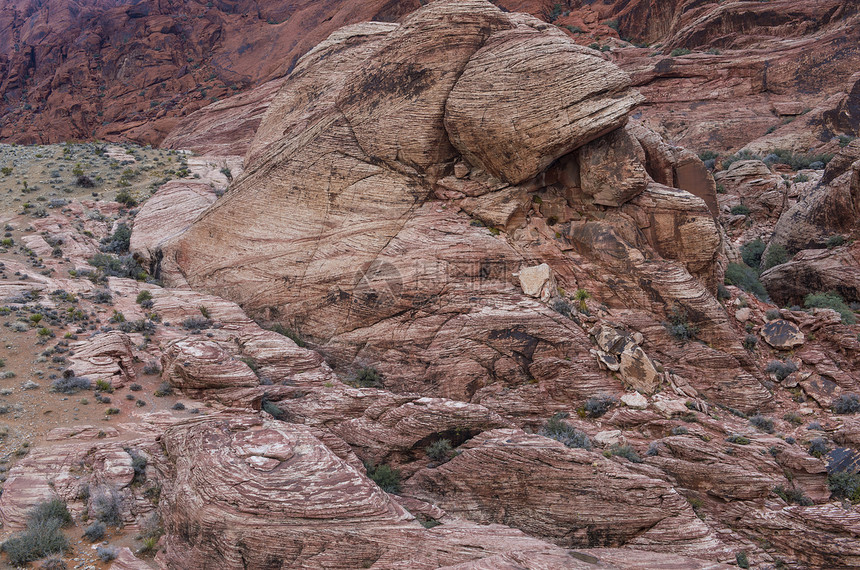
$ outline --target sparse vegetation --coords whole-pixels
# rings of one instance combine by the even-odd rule
[[[744,244],[740,248],[740,252],[744,263],[751,268],[756,268],[760,266],[762,257],[766,248],[765,242],[761,238],[757,238]]]
[[[72,518],[64,502],[57,499],[53,499],[38,504],[30,511],[26,530],[6,540],[2,545],[2,550],[6,552],[12,565],[23,566],[29,562],[50,556],[63,553],[69,546],[68,540],[62,532],[61,527],[71,523]]]
[[[761,415],[762,414],[756,414],[749,419],[750,423],[755,427],[761,431],[768,433],[774,433],[774,423],[772,419]]]
[[[106,528],[105,524],[99,521],[95,521],[84,529],[83,535],[86,539],[93,543],[100,541],[104,536],[106,532]]]
[[[736,444],[741,445],[748,445],[750,442],[749,438],[746,437],[739,434],[733,434],[726,438],[727,442]]]
[[[434,442],[425,448],[426,455],[433,461],[440,463],[446,462],[451,458],[454,453],[450,440],[443,438]]]
[[[271,327],[272,331],[287,337],[291,339],[300,347],[305,347],[308,345],[306,343],[297,332],[280,324],[276,324]]]
[[[642,459],[630,445],[626,445],[614,444],[604,451],[604,455],[608,457],[615,456],[623,457],[634,463],[642,463]]]
[[[83,377],[77,377],[72,374],[67,375],[64,373],[63,377],[54,380],[51,385],[51,391],[66,394],[72,394],[81,391],[90,389],[92,385],[91,381],[87,378]],[[65,371],[71,373],[71,370]]]
[[[616,404],[617,400],[613,397],[608,395],[602,394],[603,395],[594,396],[587,399],[583,407],[585,412],[589,417],[596,418],[603,415]]]
[[[755,350],[757,346],[758,342],[758,337],[754,334],[747,334],[744,338],[743,342],[743,346],[746,350],[751,351]]]
[[[768,363],[765,369],[766,372],[775,376],[778,381],[782,381],[798,369],[792,360],[773,360]]]
[[[774,492],[787,503],[791,504],[795,504],[803,506],[810,506],[815,503],[801,491],[793,488],[786,488],[780,485],[773,489]]]
[[[829,450],[826,440],[820,437],[812,439],[807,450],[810,455],[820,458],[827,454]]]
[[[580,448],[590,450],[592,446],[591,441],[585,433],[578,430],[563,421],[568,416],[564,413],[555,413],[541,429],[539,434],[556,440],[571,448]]]
[[[772,243],[764,256],[763,263],[763,271],[782,264],[785,263],[790,259],[788,253],[784,246],[774,243]]]
[[[831,406],[834,413],[839,414],[854,414],[860,412],[860,396],[855,393],[847,393],[841,395],[832,401]]]
[[[91,497],[91,510],[95,519],[109,526],[120,527],[123,523],[121,515],[121,498],[118,491],[109,487],[102,487],[95,492]]]
[[[364,367],[357,370],[353,376],[351,382],[354,386],[361,387],[368,387],[381,388],[383,385],[383,377],[375,368],[369,367]]]
[[[663,324],[669,332],[675,339],[683,341],[691,340],[695,339],[699,331],[698,327],[689,323],[687,313],[685,309],[679,305],[674,305],[669,311],[667,317],[669,321]]]
[[[372,463],[364,463],[367,470],[368,477],[372,480],[384,491],[390,493],[398,493],[400,490],[400,471],[384,464],[376,465]]]
[[[854,503],[860,502],[860,472],[850,473],[852,472],[835,472],[828,475],[828,486],[833,497],[850,501]]]
[[[729,212],[733,215],[740,215],[747,216],[752,212],[748,206],[742,204],[738,204],[740,205],[733,206]]]

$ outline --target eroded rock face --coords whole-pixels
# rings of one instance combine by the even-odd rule
[[[694,556],[724,548],[722,544],[693,513],[686,501],[660,482],[585,450],[567,448],[560,443],[516,430],[494,430],[482,434],[461,447],[459,455],[443,465],[422,470],[412,477],[405,489],[406,494],[431,500],[447,511],[485,524],[505,520],[507,524],[544,536],[564,547],[635,545]],[[540,472],[533,469],[537,457],[541,466]],[[574,496],[567,492],[572,488],[580,490]]]
[[[786,263],[774,267],[763,273],[760,279],[773,299],[782,305],[801,305],[806,295],[823,291],[835,291],[848,302],[860,300],[860,261],[858,248],[851,246],[842,248],[830,249],[802,250]]]
[[[489,38],[483,47],[473,55],[447,100],[445,123],[453,144],[471,163],[510,183],[519,184],[535,176],[556,159],[602,135],[624,125],[629,110],[642,100],[639,95],[629,90],[629,77],[614,66],[608,65],[592,51],[574,44],[562,33],[537,21],[527,20],[528,25],[500,32]],[[608,184],[596,182],[591,191],[609,192]],[[600,199],[614,201],[601,194]],[[625,194],[635,190],[621,190]]]

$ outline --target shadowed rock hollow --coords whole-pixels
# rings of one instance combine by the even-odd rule
[[[516,276],[520,269],[546,262],[554,271],[558,286],[551,305],[570,304],[569,293],[583,288],[602,303],[593,309],[617,325],[637,329],[647,338],[650,357],[678,360],[673,381],[738,408],[752,409],[770,400],[713,293],[721,274],[722,240],[708,203],[715,203],[714,185],[705,169],[689,169],[698,159],[667,152],[650,130],[625,128],[628,113],[641,99],[625,74],[594,51],[579,47],[555,27],[526,15],[505,13],[485,1],[439,2],[418,10],[399,25],[375,23],[343,28],[302,58],[268,108],[246,158],[246,170],[223,198],[198,218],[188,231],[162,245],[136,242],[137,253],[154,267],[160,257],[163,278],[170,284],[205,290],[234,300],[258,320],[290,326],[318,346],[335,366],[347,369],[371,363],[384,373],[387,388],[518,408],[540,410],[547,390],[562,402],[600,392],[618,392],[624,385],[599,367],[587,335],[577,322],[522,294]],[[649,314],[671,311],[684,313],[708,344],[680,345]],[[654,182],[676,180],[691,192]],[[159,233],[142,223],[134,231]],[[509,389],[518,390],[513,407]]]

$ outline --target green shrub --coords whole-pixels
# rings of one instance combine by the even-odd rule
[[[695,339],[699,331],[698,327],[689,323],[687,313],[685,309],[679,305],[674,305],[667,314],[668,322],[664,322],[663,325],[673,337],[679,340],[684,341]]]
[[[751,212],[750,208],[742,204],[732,207],[730,211],[732,215],[741,215],[746,216],[750,214]]]
[[[807,450],[809,454],[815,457],[820,458],[827,454],[829,450],[829,448],[825,439],[820,437],[814,439],[810,441],[810,444]]]
[[[623,457],[634,463],[643,463],[641,458],[630,445],[624,445],[614,444],[604,452],[604,456],[618,456]]]
[[[375,387],[380,388],[383,386],[382,382],[383,378],[375,368],[369,367],[363,367],[356,371],[352,380],[352,384],[359,387]]]
[[[846,239],[844,236],[837,234],[831,236],[827,239],[826,244],[827,248],[830,249],[846,244]]]
[[[438,463],[443,463],[449,460],[453,454],[453,451],[450,440],[444,438],[436,441],[425,448],[425,452],[430,459]]]
[[[283,420],[285,417],[285,412],[282,410],[275,404],[267,399],[263,398],[261,405],[261,409],[272,416],[278,420]]]
[[[670,56],[673,57],[683,56],[692,53],[690,49],[684,48],[675,48],[670,52]]]
[[[762,239],[758,238],[743,244],[740,248],[740,252],[744,263],[751,268],[758,268],[761,264],[761,259],[766,247],[765,243]]]
[[[765,320],[770,321],[776,320],[781,318],[781,312],[777,309],[768,309],[765,314]]]
[[[808,309],[815,308],[828,308],[837,311],[841,316],[842,323],[848,325],[852,325],[856,323],[856,318],[853,312],[838,293],[832,291],[808,294],[804,300],[804,307]]]
[[[365,464],[369,478],[375,482],[383,491],[390,493],[398,493],[400,490],[400,471],[384,464],[376,465],[369,463]]]
[[[111,383],[108,380],[100,379],[96,381],[95,387],[96,391],[100,392],[113,393],[114,389]]]
[[[755,349],[757,345],[758,341],[758,337],[754,334],[747,334],[743,341],[743,346],[746,350],[751,351]]]
[[[159,386],[153,394],[157,397],[162,397],[170,395],[174,392],[170,383],[164,380]]]
[[[121,254],[129,252],[131,233],[131,229],[126,223],[119,223],[116,229],[112,235],[108,236],[101,240],[100,251],[107,253]]]
[[[136,302],[139,304],[152,299],[152,293],[148,290],[143,290],[136,296]]]
[[[750,442],[749,438],[738,434],[732,434],[726,438],[726,441],[732,443],[740,445],[748,445]]]
[[[728,169],[734,162],[746,160],[761,160],[761,156],[746,150],[743,150],[729,157],[722,159],[721,163],[724,169]]]
[[[753,269],[744,264],[729,263],[725,273],[725,285],[734,285],[749,293],[756,295],[760,299],[765,301],[768,297],[767,292],[764,287],[759,281],[757,272]]]
[[[796,427],[802,425],[803,421],[800,415],[794,412],[789,412],[783,415],[783,420],[784,420]]]
[[[833,497],[841,499],[846,499],[854,503],[860,502],[860,473],[836,472],[828,475],[828,485]]]
[[[574,428],[562,420],[568,415],[560,412],[553,415],[541,429],[539,434],[556,440],[571,448],[580,448],[590,450],[592,446],[590,440],[586,434]]]
[[[302,339],[298,333],[280,324],[276,324],[269,329],[288,338],[292,340],[300,347],[305,347],[307,346],[306,342]]]
[[[719,157],[719,153],[710,150],[706,150],[699,153],[698,156],[700,160],[704,161],[717,159]]]
[[[814,504],[812,500],[803,493],[802,491],[791,488],[785,488],[780,485],[773,489],[774,492],[787,503],[792,504],[797,504],[803,506],[810,506]]]
[[[764,260],[763,270],[766,270],[781,264],[786,263],[789,259],[788,253],[784,246],[777,244],[772,244],[765,255]]]

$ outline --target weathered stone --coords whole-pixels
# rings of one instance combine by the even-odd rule
[[[550,297],[556,293],[557,287],[552,270],[549,265],[544,263],[537,266],[523,268],[519,272],[518,277],[523,293],[531,297],[538,298],[545,302],[549,301]]]
[[[762,338],[773,348],[787,350],[804,344],[805,340],[805,336],[795,324],[782,319],[776,319],[765,324],[761,331]]]
[[[581,186],[584,193],[592,197],[596,204],[618,207],[643,192],[647,185],[645,168],[637,158],[635,143],[623,128],[616,130],[585,145],[578,152],[580,168]]]
[[[625,123],[627,112],[641,100],[640,96],[629,89],[629,79],[625,74],[590,51],[569,41],[564,35],[539,28],[522,26],[494,34],[471,59],[451,92],[446,105],[445,124],[453,145],[474,165],[480,166],[500,179],[517,184],[534,177],[556,159]],[[524,74],[531,79],[526,82],[520,81]]]
[[[624,394],[621,398],[621,401],[627,406],[634,409],[645,409],[648,405],[648,399],[641,394],[637,392]]]

